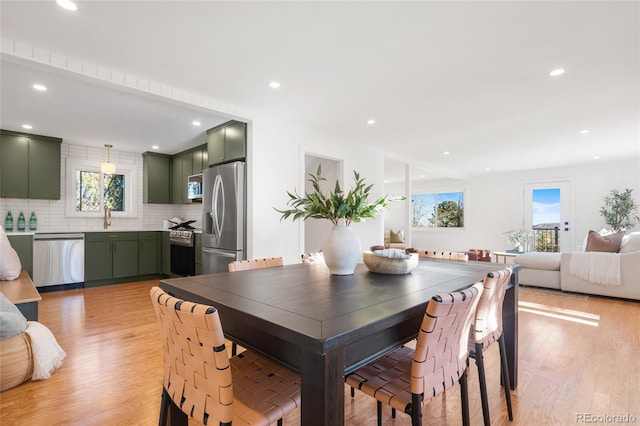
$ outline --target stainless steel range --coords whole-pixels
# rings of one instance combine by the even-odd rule
[[[169,232],[170,247],[171,255],[171,273],[180,276],[191,276],[195,275],[195,253],[194,234],[193,230],[186,229],[171,229]]]

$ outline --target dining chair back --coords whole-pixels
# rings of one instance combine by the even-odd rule
[[[503,332],[502,310],[506,291],[512,275],[512,267],[508,266],[503,270],[488,273],[483,282],[484,289],[476,309],[474,325],[471,332],[470,341],[470,356],[475,359],[478,371],[484,422],[486,426],[490,426],[490,420],[483,353],[490,345],[497,341],[499,343],[501,374],[505,395],[509,420],[513,420],[512,406],[510,395],[510,386],[506,353]]]
[[[474,312],[483,288],[480,282],[463,290],[434,296],[427,305],[414,348],[403,346],[390,352],[348,375],[345,382],[353,388],[356,388],[377,400],[378,418],[378,426],[382,423],[382,403],[391,406],[393,417],[397,409],[410,415],[414,426],[422,424],[422,406],[458,382],[461,388],[463,424],[469,425],[469,411],[467,387],[468,340]]]
[[[281,425],[283,416],[296,409],[300,403],[300,380],[298,375],[250,351],[246,351],[236,357],[229,357],[218,312],[214,307],[186,301],[171,296],[158,287],[153,287],[150,293],[162,339],[164,372],[162,397],[159,421],[160,426],[166,426],[170,406],[181,411],[189,417],[205,424],[218,425],[245,424],[258,425],[269,425],[275,422]]]
[[[283,262],[282,257],[272,257],[270,258],[256,259],[233,261],[228,264],[228,271],[231,272],[267,268],[279,266],[283,266]]]

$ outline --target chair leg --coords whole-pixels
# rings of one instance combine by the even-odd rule
[[[412,421],[412,426],[422,426],[422,395],[412,393],[411,417]]]
[[[355,396],[355,391],[353,386],[352,388],[351,386],[350,391],[351,398],[354,398]]]
[[[392,419],[395,419],[396,417],[396,409],[394,408],[392,408]]]
[[[237,355],[237,344],[234,342],[232,342],[232,348],[231,355],[233,356]]]
[[[465,369],[461,376],[459,380],[461,398],[462,418],[463,422],[463,426],[470,426],[469,402],[468,395],[467,368]]]
[[[378,426],[382,426],[382,404],[380,401],[376,401],[377,403],[377,424]]]
[[[504,387],[506,401],[508,412],[509,420],[513,421],[512,403],[510,393],[510,382],[507,359],[506,350],[504,339],[504,335],[501,335],[498,340],[500,352],[501,362],[501,372],[502,380]]]
[[[282,426],[283,424],[283,420],[282,418],[277,421],[277,426]]]
[[[486,383],[486,379],[483,356],[483,349],[482,344],[476,343],[475,346],[475,359],[477,367],[479,380],[481,398],[482,412],[483,410],[484,426],[490,426],[490,415],[489,411],[487,390]]]
[[[164,386],[163,389],[161,399],[160,411],[159,416],[159,426],[167,426],[167,421],[170,402],[170,398]]]

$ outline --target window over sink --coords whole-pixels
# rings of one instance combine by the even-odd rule
[[[116,165],[116,172],[112,174],[101,173],[99,163],[69,159],[67,163],[67,188],[66,217],[103,217],[105,207],[110,209],[113,217],[136,217],[136,205],[134,199],[134,194],[136,186],[136,165]]]

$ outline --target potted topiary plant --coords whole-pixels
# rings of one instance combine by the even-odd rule
[[[366,185],[364,180],[354,169],[354,178],[355,186],[345,193],[340,186],[337,180],[333,191],[323,192],[321,188],[321,182],[326,180],[321,174],[321,165],[315,174],[310,173],[307,180],[311,183],[313,190],[302,195],[287,191],[289,198],[288,205],[290,209],[274,209],[282,214],[281,221],[291,217],[294,221],[300,219],[326,219],[332,223],[333,227],[323,246],[323,253],[325,261],[331,273],[335,275],[352,275],[360,257],[361,248],[359,238],[351,229],[349,225],[354,222],[361,222],[368,218],[373,218],[384,208],[388,208],[390,201],[404,199],[404,197],[391,197],[387,195],[369,201],[369,196],[373,185]]]
[[[600,209],[600,213],[605,219],[605,223],[610,226],[614,232],[625,231],[640,222],[640,218],[637,214],[633,215],[638,211],[638,205],[632,197],[632,189],[626,189],[622,192],[613,189],[609,194],[604,197],[604,206]]]

